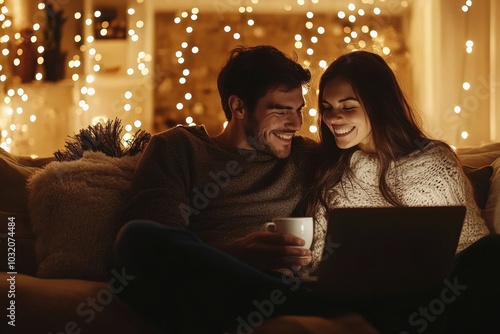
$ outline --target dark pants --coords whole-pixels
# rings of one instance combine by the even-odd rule
[[[124,272],[130,278],[125,289],[116,295],[163,332],[179,334],[184,333],[222,333],[226,332],[250,333],[269,318],[284,314],[333,316],[348,313],[333,302],[324,301],[302,286],[297,279],[263,273],[212,247],[206,245],[191,233],[166,227],[150,221],[131,221],[124,226],[118,235],[113,249],[112,268],[116,272]]]
[[[333,317],[353,311],[359,312],[383,333],[482,333],[476,321],[483,321],[485,327],[492,328],[492,319],[497,319],[500,302],[500,235],[485,237],[456,257],[456,264],[448,279],[443,284],[424,295],[363,303],[352,303],[326,299],[313,293],[296,279],[263,273],[212,247],[206,245],[191,233],[170,228],[148,221],[133,221],[126,224],[120,232],[114,246],[111,270],[127,275],[129,279],[125,288],[116,295],[156,327],[167,333],[250,333],[269,318],[281,315],[310,315]],[[448,331],[451,327],[457,331]]]

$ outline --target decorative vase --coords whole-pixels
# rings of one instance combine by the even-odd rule
[[[43,63],[45,71],[45,81],[55,82],[64,79],[65,75],[66,62],[66,58],[67,52],[62,52],[55,50],[46,50],[44,53],[44,61]]]
[[[21,38],[17,39],[15,45],[15,55],[12,57],[18,59],[19,63],[18,65],[13,67],[13,75],[19,77],[22,83],[28,83],[34,81],[35,79],[37,64],[37,53],[35,45],[31,41],[32,36],[34,36],[34,31],[30,28],[25,28],[20,31]]]
[[[17,49],[22,50],[22,54],[19,57],[20,62],[18,66],[14,66],[13,70],[13,74],[21,79],[21,83],[29,83],[35,80],[36,71],[37,65],[37,58],[36,51],[26,47],[23,45]]]

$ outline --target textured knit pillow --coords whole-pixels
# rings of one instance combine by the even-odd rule
[[[81,159],[67,162],[52,162],[31,177],[28,182],[29,192],[29,209],[33,230],[36,236],[35,245],[35,252],[37,264],[37,276],[45,278],[74,278],[101,281],[106,280],[106,265],[115,236],[121,225],[120,219],[129,198],[129,190],[133,174],[141,154],[117,158],[108,156],[100,152],[85,151]]]

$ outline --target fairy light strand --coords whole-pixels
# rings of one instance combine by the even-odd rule
[[[383,43],[380,32],[362,23],[368,15],[383,16],[383,11],[371,0],[362,0],[362,5],[358,6],[353,2],[348,4],[345,9],[336,13],[340,20],[344,23],[343,34],[345,45],[348,50],[363,49],[371,49],[385,55],[391,54],[392,50]],[[90,111],[91,107],[89,103],[90,97],[100,93],[96,91],[95,83],[103,72],[103,56],[95,48],[95,37],[91,28],[92,34],[75,35],[73,40],[77,43],[82,43],[80,50],[84,58],[93,65],[89,68],[83,68],[83,60],[79,54],[74,54],[67,64],[71,79],[78,88],[80,97],[76,111],[76,116],[81,116]],[[198,7],[194,7],[189,10],[182,12],[175,18],[174,24],[184,26],[186,38],[176,50],[180,52],[177,57],[177,64],[180,68],[179,84],[185,91],[175,105],[177,111],[185,110],[196,98],[190,88],[189,84],[192,70],[187,62],[187,57],[201,54],[205,51],[196,46],[189,43],[190,37],[196,30],[196,24],[200,15]],[[297,0],[295,4],[283,4],[283,10],[285,14],[290,12],[295,5],[304,8],[310,6],[305,15],[305,23],[309,36],[293,33],[291,38],[295,39],[296,47],[301,43],[299,49],[303,50],[309,65],[325,69],[327,65],[327,60],[319,59],[314,63],[310,62],[316,54],[316,45],[321,41],[326,29],[316,24],[315,6],[321,0]],[[143,0],[136,0],[127,10],[127,16],[129,24],[126,31],[126,38],[131,43],[140,43],[144,33],[146,23],[138,16]],[[136,55],[134,65],[126,67],[124,75],[130,78],[146,78],[150,74],[150,64],[152,57],[141,49]],[[244,24],[255,29],[259,26],[253,14],[255,7],[260,4],[259,0],[250,0],[243,6],[236,7],[238,11],[244,18]],[[141,109],[135,104],[136,92],[132,89],[126,89],[120,94],[123,102],[121,112],[130,119],[132,111]],[[94,24],[96,18],[94,13],[84,13],[77,12],[67,19],[76,20],[80,24]],[[17,93],[12,96],[5,96],[3,103],[8,106],[11,118],[17,113],[17,106],[6,103],[25,103]],[[221,29],[236,42],[244,37],[237,27],[222,23]],[[0,147],[8,147],[12,142],[12,128],[17,129],[17,124],[0,132]],[[129,133],[142,124],[140,112],[136,111],[135,117],[125,125],[125,130]],[[5,82],[8,78],[8,73],[1,67],[0,72],[0,81]],[[186,113],[186,124],[195,124],[195,116]],[[308,112],[309,117],[317,117],[317,109],[311,108]],[[471,40],[466,45],[468,53],[472,52],[473,44]],[[0,17],[0,22],[4,28],[6,18]],[[464,5],[468,10],[472,2],[468,0]],[[37,73],[37,80],[43,80],[42,73]],[[101,121],[103,116],[94,117],[94,121]],[[5,44],[2,38],[0,44],[5,50]],[[36,123],[36,115],[32,115],[31,119]],[[317,129],[312,127],[308,130],[314,133]],[[401,1],[401,6],[406,6],[406,1]],[[4,120],[3,111],[0,121]],[[2,6],[5,0],[0,0]],[[44,52],[40,48],[39,53]]]
[[[474,42],[469,39],[465,41],[464,47],[465,57],[469,56],[473,52]],[[472,0],[466,0],[460,9],[467,15],[472,5]],[[462,116],[463,106],[458,103],[454,106],[453,111],[460,117]],[[459,136],[462,140],[466,140],[469,136],[469,132],[465,129],[462,128],[462,130],[459,130]],[[471,84],[464,80],[461,88],[465,93],[471,89]],[[467,61],[464,61],[464,68],[466,65]]]
[[[29,138],[29,126],[35,126],[38,119],[36,112],[31,115],[25,115],[25,106],[29,99],[28,93],[19,88],[17,83],[13,81],[14,75],[9,69],[22,65],[22,57],[13,55],[12,60],[9,60],[11,44],[15,42],[20,42],[21,36],[20,32],[12,32],[12,23],[8,16],[9,10],[4,0],[0,0],[0,24],[2,28],[2,33],[0,37],[0,50],[3,61],[0,66],[0,83],[13,88],[7,89],[0,108],[0,147],[10,152],[18,137]],[[78,53],[73,54],[65,65],[70,79],[78,90],[79,100],[74,112],[76,117],[82,117],[91,110],[91,106],[87,100],[98,93],[95,87],[95,82],[102,69],[101,63],[102,55],[98,53],[95,47],[95,37],[92,29],[87,29],[84,35],[76,34],[73,38],[74,42],[81,44],[79,51],[84,54],[84,58],[92,64],[89,71],[83,68],[83,61]],[[135,132],[143,123],[141,117],[143,108],[133,101],[141,101],[140,97],[134,100],[133,90],[127,89],[123,93],[123,113],[128,114],[135,109],[134,117],[126,127],[127,131],[124,136],[124,140],[131,137],[130,131]],[[127,37],[131,44],[140,42],[146,24],[143,19],[137,18],[136,12],[143,4],[144,0],[136,0],[136,5],[132,4],[127,10],[128,21],[132,23],[127,30]],[[44,62],[43,40],[38,36],[41,32],[44,22],[34,22],[32,26],[33,33],[29,42],[31,46],[35,48],[37,56],[37,70],[34,80],[40,82],[44,80],[44,74],[38,70]],[[136,70],[130,73],[129,69],[125,69],[126,75],[131,77],[136,74],[143,78],[150,76],[150,64],[152,60],[152,55],[140,49],[137,53],[136,62],[137,60]],[[86,25],[93,25],[96,17],[99,13],[87,13],[86,18],[82,12],[76,12],[67,17],[68,21],[81,22]],[[92,119],[92,123],[106,120],[106,116],[97,116]],[[45,3],[41,2],[36,4],[38,11],[45,11]],[[8,60],[12,62],[12,66],[8,66]],[[36,17],[44,17],[43,14]],[[18,51],[21,55],[23,51]]]

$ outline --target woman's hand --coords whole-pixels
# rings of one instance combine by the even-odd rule
[[[219,247],[223,251],[252,266],[258,269],[266,271],[274,270],[282,268],[286,268],[294,270],[298,270],[312,261],[311,251],[300,247],[306,244],[304,240],[289,234],[266,232],[254,232],[244,237]]]

